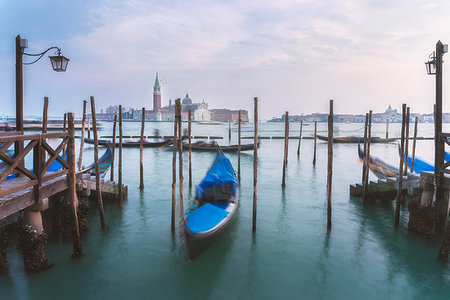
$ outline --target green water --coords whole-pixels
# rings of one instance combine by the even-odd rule
[[[90,232],[82,237],[84,256],[80,259],[71,259],[72,243],[50,239],[47,249],[47,258],[54,267],[38,274],[26,274],[23,270],[22,256],[16,248],[17,239],[11,235],[8,253],[10,268],[8,272],[0,275],[0,299],[235,299],[450,299],[450,264],[443,264],[436,259],[441,239],[431,241],[407,231],[408,210],[403,207],[400,228],[393,228],[394,205],[376,204],[363,208],[360,199],[349,197],[349,184],[361,181],[361,169],[355,145],[335,145],[333,188],[333,226],[329,234],[326,229],[326,183],[327,143],[317,142],[317,166],[312,165],[313,140],[302,141],[300,160],[296,154],[298,140],[290,140],[286,188],[281,190],[283,140],[262,140],[259,150],[257,232],[252,236],[252,151],[242,154],[242,174],[239,209],[236,220],[217,241],[192,262],[186,260],[179,236],[171,238],[170,229],[172,152],[168,149],[144,149],[145,191],[139,191],[139,149],[124,149],[124,181],[129,187],[128,198],[121,210],[116,203],[105,203],[105,209],[108,231],[101,231],[96,203],[92,202],[89,217]],[[215,156],[211,153],[193,153],[193,183],[199,182]],[[396,143],[386,145],[372,144],[372,153],[393,164],[399,164]],[[193,124],[193,135],[219,135],[227,137],[228,125],[201,125]],[[261,123],[259,131],[262,136],[283,135],[284,124]],[[361,133],[362,124],[336,124],[336,131],[339,136]],[[432,162],[433,141],[418,141],[418,156]],[[163,135],[171,134],[173,123],[146,123],[146,135],[153,135],[153,128],[160,128]],[[184,157],[185,177],[185,208],[192,196],[188,186],[187,153]],[[138,135],[140,123],[125,123],[124,135]],[[432,136],[432,124],[419,125],[419,136]],[[384,136],[384,124],[374,124],[374,136]],[[92,146],[88,145],[85,151],[85,165],[92,161]],[[390,124],[390,136],[398,136],[400,124]],[[251,123],[244,128],[243,137],[252,135]],[[297,135],[299,124],[294,122],[291,126],[291,135]],[[237,154],[227,154],[233,164],[237,170]],[[104,123],[103,135],[110,134],[111,123]],[[304,136],[312,136],[313,126],[305,126]],[[319,131],[326,134],[326,124],[319,124]],[[220,142],[226,145],[229,140],[225,139]],[[233,128],[233,142],[236,134]]]

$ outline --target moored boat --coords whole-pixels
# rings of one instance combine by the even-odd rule
[[[196,194],[191,206],[185,213],[184,226],[185,247],[189,259],[193,259],[197,256],[217,238],[224,230],[228,226],[235,215],[238,205],[238,182],[232,166],[228,159],[221,151],[217,155],[206,175],[196,188]]]
[[[103,177],[105,176],[108,170],[110,170],[112,162],[113,157],[112,154],[112,148],[109,144],[106,150],[103,155],[99,158],[99,164],[100,176]],[[92,170],[88,173],[92,176],[96,176],[95,162],[88,166],[88,169],[92,168]]]
[[[165,139],[152,142],[153,141],[147,141],[149,140],[145,139],[144,138],[143,147],[160,147],[171,143],[173,141],[170,139]],[[122,142],[122,147],[127,148],[139,148],[140,146],[140,139],[136,139],[132,140],[126,140]],[[100,139],[99,141],[98,139],[98,145],[104,146],[111,145],[112,145],[112,141]],[[83,140],[88,144],[94,144],[94,139],[86,138]],[[115,147],[118,147],[119,145],[118,139],[116,139],[115,143]]]
[[[350,136],[348,137],[337,137],[333,138],[333,143],[364,143],[364,137]],[[395,138],[391,138],[385,139],[378,137],[371,137],[370,142],[373,143],[388,143],[393,142],[397,139]],[[328,141],[328,137],[327,136],[317,135],[317,138],[324,141]]]
[[[217,144],[215,141],[211,143],[207,143],[202,141],[199,141],[191,144],[191,149],[195,151],[205,151],[216,152],[217,150]],[[227,146],[220,146],[221,150],[224,152],[238,152],[239,145],[229,145]],[[255,149],[254,148],[254,144],[252,143],[250,144],[241,144],[241,151],[246,151]],[[189,143],[183,143],[183,146],[186,150],[189,146]]]

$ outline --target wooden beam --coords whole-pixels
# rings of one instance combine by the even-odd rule
[[[0,183],[2,183],[12,172],[15,169],[19,170],[22,173],[31,179],[36,179],[37,177],[30,171],[24,167],[23,167],[19,165],[20,163],[24,158],[38,142],[37,140],[34,140],[29,143],[21,153],[19,153],[19,156],[14,159],[11,158],[3,153],[0,152],[0,159],[10,165],[1,173],[0,174]]]

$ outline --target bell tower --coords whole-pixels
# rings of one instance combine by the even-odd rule
[[[154,89],[153,94],[153,111],[156,112],[161,108],[161,94],[159,81],[158,77],[158,73],[156,73],[155,83],[153,89]]]

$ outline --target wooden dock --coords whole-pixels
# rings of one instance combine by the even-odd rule
[[[384,179],[379,179],[376,181],[370,181],[368,185],[368,197],[371,199],[392,200],[396,197],[398,190],[399,183],[397,178],[388,178]],[[404,176],[402,183],[402,190],[407,192],[408,195],[412,195],[414,190],[415,189],[420,187],[421,179],[417,177],[413,176]],[[363,193],[363,185],[358,183],[349,186],[350,196],[355,197],[362,197]]]

